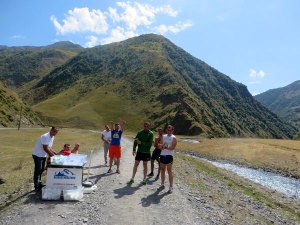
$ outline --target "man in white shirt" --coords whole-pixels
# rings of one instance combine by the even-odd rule
[[[111,139],[111,131],[108,125],[105,125],[105,129],[102,133],[102,137],[101,137],[103,141],[104,152],[104,156],[105,164],[106,166],[108,161],[107,159],[107,156],[108,152]]]
[[[42,135],[37,141],[33,150],[32,154],[35,166],[34,171],[34,187],[36,191],[40,191],[43,186],[41,182],[41,176],[44,170],[47,153],[50,157],[56,155],[56,153],[52,148],[53,143],[54,141],[54,137],[58,132],[58,128],[52,126],[49,132]]]

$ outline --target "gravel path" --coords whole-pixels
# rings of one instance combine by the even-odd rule
[[[153,224],[199,224],[299,224],[296,219],[279,209],[271,207],[250,197],[239,190],[232,188],[216,177],[209,174],[200,172],[194,167],[185,162],[179,156],[175,156],[176,165],[175,172],[175,185],[173,194],[167,194],[168,188],[160,192],[155,191],[161,181],[151,177],[147,185],[141,185],[142,177],[142,164],[140,164],[134,184],[128,187],[127,183],[131,177],[134,160],[132,153],[132,141],[123,137],[123,150],[121,164],[121,174],[114,173],[117,168],[113,168],[113,173],[107,174],[108,167],[103,166],[103,151],[98,150],[93,153],[90,179],[94,181],[98,188],[92,194],[85,194],[83,200],[78,202],[48,201],[43,201],[33,192],[29,194],[7,208],[4,212],[0,212],[0,224],[115,224],[127,225],[132,224],[144,225]],[[299,202],[279,196],[258,186],[258,190],[273,198],[274,194],[284,204],[291,205],[299,212]],[[253,187],[254,185],[225,171],[224,176],[237,180],[242,185]],[[202,188],[193,187],[195,183]]]
[[[185,196],[181,187],[177,184],[172,194],[167,194],[167,188],[159,193],[156,189],[160,183],[160,180],[150,179],[147,185],[141,185],[142,177],[142,164],[140,164],[134,183],[130,186],[127,185],[132,173],[134,158],[132,155],[132,142],[124,138],[122,143],[123,147],[123,154],[121,162],[121,174],[115,173],[115,167],[112,174],[107,174],[108,167],[103,166],[103,151],[96,151],[92,159],[91,174],[90,179],[94,181],[98,187],[97,190],[90,194],[85,194],[83,201],[77,202],[47,201],[41,201],[38,196],[34,193],[29,194],[26,198],[22,200],[23,204],[9,206],[14,209],[3,213],[0,220],[0,224],[83,224],[181,224],[203,224],[200,219],[200,215],[192,208],[189,201]]]

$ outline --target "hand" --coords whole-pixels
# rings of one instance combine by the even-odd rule
[[[133,150],[132,155],[135,156],[136,154],[135,150],[134,152]]]

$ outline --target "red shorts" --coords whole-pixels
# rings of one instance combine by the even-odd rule
[[[112,158],[121,158],[121,146],[111,145],[110,144],[109,151],[109,157]]]

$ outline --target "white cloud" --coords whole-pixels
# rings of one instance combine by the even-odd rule
[[[98,37],[91,35],[92,36],[87,36],[86,39],[88,39],[88,42],[85,43],[85,47],[89,47],[87,48],[93,47],[100,44],[100,41]]]
[[[166,32],[177,33],[188,28],[192,26],[193,25],[189,22],[181,23],[183,22],[178,22],[177,24],[173,25],[169,25],[161,24],[160,26],[156,27],[155,26],[155,31],[162,35],[166,33]]]
[[[253,78],[257,78],[257,77],[261,78],[265,77],[266,74],[265,73],[263,70],[256,71],[255,69],[250,69],[249,72],[249,76]]]
[[[57,34],[62,34],[80,32],[93,32],[97,34],[104,33],[106,33],[108,29],[108,25],[106,21],[106,17],[104,13],[100,10],[96,10],[94,9],[90,11],[89,8],[74,8],[73,10],[69,10],[68,13],[62,23],[59,23],[55,16],[53,14],[50,18],[54,25],[57,30]]]
[[[178,13],[172,7],[168,5],[159,7],[154,7],[148,4],[143,4],[136,2],[117,2],[116,5],[124,11],[121,14],[117,13],[117,9],[111,8],[109,8],[109,15],[113,20],[114,21],[120,22],[124,22],[126,26],[129,30],[136,30],[138,26],[142,25],[147,26],[151,25],[154,21],[155,17],[158,13],[165,14],[172,17],[176,17]]]
[[[100,44],[107,44],[112,42],[121,41],[131,37],[137,36],[144,33],[156,33],[163,34],[168,32],[177,33],[192,26],[191,22],[178,22],[176,21],[171,24],[162,24],[160,23],[166,16],[175,19],[179,13],[169,5],[158,6],[158,7],[148,4],[144,4],[137,1],[116,2],[115,7],[109,7],[105,12],[98,9],[80,8],[74,8],[73,10],[69,10],[65,17],[61,22],[53,15],[49,17],[57,31],[57,35],[64,35],[70,33],[76,34],[77,33],[90,33],[85,38],[89,40],[84,45],[90,47]]]
[[[137,34],[132,31],[127,31],[121,27],[116,27],[118,28],[112,29],[110,36],[109,36],[105,38],[101,39],[101,43],[103,44],[107,44],[109,43],[121,41],[135,36],[138,36],[138,34]]]
[[[258,81],[252,81],[247,83],[250,85],[260,84],[262,82]]]
[[[10,38],[15,39],[24,39],[26,37],[22,35],[14,35]]]

